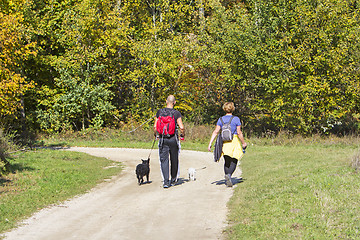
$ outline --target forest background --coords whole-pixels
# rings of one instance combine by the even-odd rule
[[[1,231],[12,228],[26,214],[80,193],[92,187],[88,184],[117,173],[119,168],[104,169],[101,165],[107,162],[63,151],[38,150],[20,154],[18,150],[27,149],[16,145],[19,141],[23,144],[54,145],[149,148],[153,136],[149,133],[156,110],[164,106],[168,94],[174,94],[177,99],[176,109],[182,112],[187,131],[186,149],[205,150],[215,122],[223,113],[221,107],[225,101],[233,101],[236,106],[235,115],[240,116],[249,146],[243,167],[249,181],[238,186],[229,205],[229,236],[234,239],[259,237],[310,236],[307,238],[359,238],[359,180],[360,162],[359,142],[360,124],[360,2],[356,0],[0,0],[0,183],[2,199],[10,199],[0,210]],[[274,145],[298,145],[294,147],[263,147],[261,136],[277,136],[270,139]],[[321,135],[330,135],[323,147],[319,144]],[[126,133],[143,125],[131,138]],[[356,150],[349,169],[348,157]],[[332,139],[332,134],[348,137]],[[42,144],[42,134],[49,138]],[[20,197],[21,203],[13,198]]]
[[[266,132],[277,133],[281,131],[303,134],[324,133],[348,134],[360,132],[360,81],[359,77],[360,57],[360,45],[359,2],[354,0],[145,0],[0,0],[0,123],[3,129],[16,131],[26,137],[30,133],[45,132],[78,131],[88,128],[112,127],[120,128],[130,124],[139,125],[154,116],[157,109],[163,107],[167,95],[174,94],[177,99],[177,109],[181,111],[185,120],[194,124],[214,124],[223,113],[221,106],[225,101],[233,101],[236,106],[235,114],[241,117],[246,134],[260,135]]]

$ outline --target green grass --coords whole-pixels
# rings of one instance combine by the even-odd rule
[[[13,172],[0,178],[0,232],[3,232],[16,226],[16,223],[40,209],[53,204],[59,203],[74,196],[84,193],[105,179],[118,174],[121,170],[120,164],[103,158],[94,157],[83,153],[72,152],[59,150],[37,150],[22,154],[15,158],[11,159],[12,167]],[[103,168],[111,165],[119,167]]]
[[[359,150],[353,146],[326,146],[318,144],[314,146],[262,146],[250,147],[242,160],[242,166],[244,182],[238,185],[229,203],[230,213],[229,218],[231,225],[227,230],[228,239],[360,239],[360,175],[355,173],[355,169],[350,167],[351,157]]]
[[[152,146],[154,138],[152,131],[148,129],[140,129],[130,134],[129,131],[123,131],[116,129],[103,129],[97,130],[89,129],[81,132],[69,132],[61,134],[47,135],[39,136],[35,144],[42,146],[68,146],[72,147],[76,146],[81,147],[105,147],[128,148],[137,148],[150,149]],[[207,151],[207,146],[211,133],[211,128],[207,126],[202,126],[198,128],[194,127],[188,127],[187,134],[185,141],[182,141],[182,149],[203,151]],[[154,147],[156,148],[156,143]]]
[[[150,140],[135,140],[131,138],[115,139],[103,139],[99,140],[79,139],[71,139],[67,140],[62,138],[60,140],[52,139],[48,139],[44,141],[46,146],[52,146],[85,147],[102,147],[125,148],[132,148],[149,149],[152,147],[154,139]],[[208,142],[202,141],[186,140],[181,142],[182,149],[189,150],[206,151]],[[154,145],[154,149],[157,148],[157,140]]]

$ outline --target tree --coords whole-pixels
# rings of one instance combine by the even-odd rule
[[[56,85],[61,86],[61,90],[58,92],[53,92],[47,97],[51,98],[46,102],[42,102],[42,105],[47,106],[46,111],[40,110],[38,112],[39,119],[41,126],[44,130],[53,131],[69,130],[73,127],[78,130],[90,127],[98,128],[102,127],[107,116],[115,107],[110,103],[111,93],[103,84],[94,85],[90,83],[91,78],[81,79],[74,77],[75,74],[70,73],[64,70],[66,72],[61,72],[61,79],[56,79]],[[47,105],[51,102],[51,106]]]
[[[177,108],[181,110],[187,120],[197,123],[213,123],[222,112],[221,105],[226,101],[233,101],[236,105],[236,112],[251,131],[258,132],[288,130],[299,133],[328,132],[335,129],[356,130],[360,119],[359,106],[359,26],[357,1],[323,0],[316,1],[254,0],[178,0],[121,1],[115,0],[36,0],[22,1],[8,0],[2,2],[1,24],[5,26],[0,30],[1,46],[0,74],[2,87],[0,93],[1,116],[16,116],[23,96],[28,121],[32,123],[34,129],[42,128],[51,131],[65,129],[82,129],[92,126],[111,126],[117,118],[125,122],[142,121],[153,116],[156,109],[161,108],[167,95],[174,94],[179,101]]]
[[[39,19],[33,23],[40,28],[38,39],[45,39],[42,52],[43,56],[40,62],[47,61],[49,70],[55,72],[48,80],[44,79],[40,86],[36,90],[36,96],[40,97],[36,108],[42,128],[47,127],[51,130],[68,129],[72,128],[79,129],[93,125],[102,125],[109,121],[108,116],[113,114],[114,106],[113,96],[117,96],[108,91],[116,92],[116,86],[121,76],[122,69],[127,60],[127,41],[124,34],[127,30],[126,24],[118,11],[118,1],[68,1],[63,5],[58,1],[54,1],[48,6],[50,14],[39,9],[43,1],[39,1],[30,9]],[[100,91],[98,95],[104,97],[97,102],[103,107],[90,102],[97,98],[95,91]],[[80,104],[76,113],[66,115],[73,110],[76,104]],[[52,124],[45,119],[51,114]],[[64,106],[70,108],[64,110]],[[80,99],[74,100],[75,96]],[[63,106],[58,108],[58,104]]]
[[[13,13],[5,14],[0,12],[0,59],[0,116],[3,122],[6,119],[14,119],[18,116],[17,112],[20,107],[20,100],[22,95],[28,90],[33,87],[33,83],[30,81],[26,81],[23,70],[23,63],[32,55],[36,55],[35,43],[30,40],[27,31],[22,24],[23,18],[21,14]]]
[[[248,106],[249,115],[252,115],[253,126],[258,125],[261,129],[256,130],[264,131],[268,128],[277,131],[281,129],[291,130],[295,132],[310,133],[324,129],[330,121],[337,122],[353,114],[355,109],[351,109],[352,102],[357,101],[353,98],[354,90],[349,89],[349,78],[358,81],[358,75],[349,75],[349,71],[344,66],[356,66],[349,51],[350,44],[346,36],[355,36],[354,28],[357,24],[356,11],[351,10],[349,2],[337,1],[267,1],[255,0],[247,2],[245,6],[248,12],[237,16],[234,21],[238,21],[249,15],[247,27],[241,24],[243,33],[233,34],[234,35],[224,34],[224,42],[231,43],[227,49],[231,53],[240,50],[237,61],[231,61],[233,66],[232,74],[243,73],[236,82],[244,88],[240,90],[246,93],[245,99],[249,99]],[[234,53],[227,56],[236,58]],[[239,68],[240,71],[234,72],[235,68]]]

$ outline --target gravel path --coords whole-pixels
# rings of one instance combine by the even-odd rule
[[[103,157],[123,163],[125,167],[121,174],[99,185],[86,194],[74,198],[61,204],[44,209],[23,222],[19,228],[5,234],[5,240],[57,240],[82,239],[86,240],[153,239],[223,239],[222,232],[226,226],[227,209],[226,205],[234,190],[226,187],[223,177],[223,162],[214,163],[212,153],[181,150],[180,158],[180,179],[179,184],[168,189],[163,189],[162,184],[157,149],[153,150],[151,156],[151,170],[150,177],[151,183],[138,186],[134,170],[136,165],[141,162],[141,158],[146,159],[151,150],[137,149],[103,148],[81,148],[75,147],[68,150],[83,152],[96,156]],[[198,168],[196,181],[189,181],[187,171],[188,167]]]

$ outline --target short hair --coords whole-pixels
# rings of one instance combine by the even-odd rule
[[[226,102],[225,104],[224,102],[223,109],[226,113],[233,113],[235,109],[235,106],[233,102]]]
[[[168,96],[166,101],[170,103],[174,103],[175,101],[175,97],[172,95],[170,95]]]

